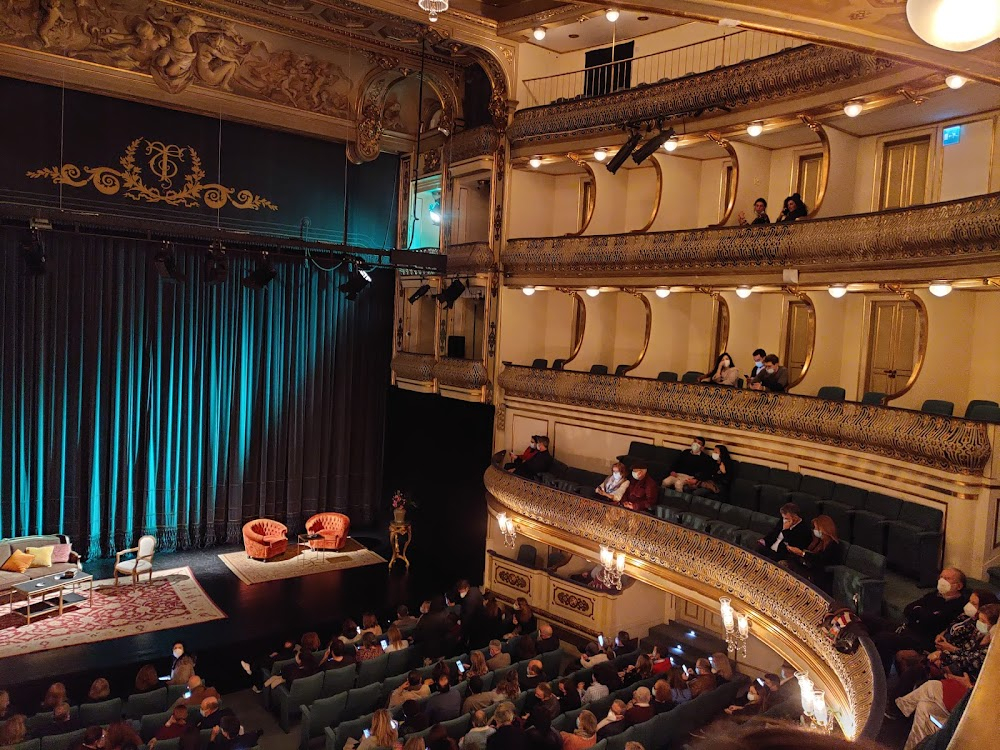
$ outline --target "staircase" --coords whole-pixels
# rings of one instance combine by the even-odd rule
[[[656,625],[650,628],[648,635],[640,641],[640,648],[645,653],[649,653],[656,644],[661,655],[669,655],[679,664],[693,665],[698,658],[707,657],[716,652],[726,652],[726,641],[719,636],[680,622]]]

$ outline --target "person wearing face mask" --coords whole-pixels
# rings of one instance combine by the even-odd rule
[[[829,515],[819,515],[812,522],[812,538],[808,546],[803,548],[787,544],[786,551],[791,556],[786,565],[794,572],[809,580],[825,591],[830,592],[832,583],[832,574],[827,571],[828,567],[838,563],[839,539],[835,523]]]
[[[616,462],[612,464],[612,473],[595,489],[595,494],[616,503],[621,501],[630,484],[629,480],[626,476],[626,467],[620,462]]]
[[[974,680],[978,677],[986,657],[1000,614],[1000,604],[988,604],[979,607],[976,622],[976,633],[971,642],[967,647],[954,651],[947,652],[935,651],[928,656],[928,661],[941,669],[946,669],[949,673],[958,675],[967,674]]]
[[[689,701],[704,693],[714,690],[719,684],[717,677],[713,674],[710,661],[706,658],[699,658],[696,662],[694,671],[685,672],[683,678],[686,682],[686,686],[682,688],[672,688],[674,703],[681,703]]]
[[[702,376],[698,382],[734,387],[737,385],[739,378],[739,371],[735,366],[731,357],[728,352],[725,352],[718,357],[712,373]]]
[[[622,498],[621,505],[626,508],[639,511],[647,511],[657,503],[659,493],[656,481],[648,475],[648,468],[643,462],[636,462],[632,467],[630,483]]]
[[[696,436],[692,442],[690,448],[680,453],[675,460],[668,475],[663,481],[663,486],[678,492],[691,491],[697,486],[698,482],[709,478],[715,473],[716,467],[715,463],[710,456],[704,450],[706,442],[704,437]]]
[[[750,389],[772,392],[783,392],[787,389],[789,380],[787,368],[780,366],[778,357],[771,353],[764,358],[764,370],[750,380]]]
[[[519,464],[510,470],[516,475],[527,479],[536,480],[540,474],[549,471],[552,465],[553,458],[549,450],[549,438],[546,436],[538,436],[536,447],[537,451],[528,459]]]
[[[625,719],[626,705],[624,701],[616,699],[613,702],[607,716],[598,723],[597,728],[597,742],[624,732],[629,726]]]
[[[937,635],[962,613],[968,598],[965,589],[966,575],[958,568],[945,568],[940,574],[935,590],[906,605],[903,612],[905,623],[899,626],[877,618],[864,618],[880,655],[886,675],[890,673],[897,652],[908,649],[920,652],[931,651]]]
[[[754,366],[748,374],[748,379],[751,380],[763,374],[765,369],[765,364],[764,360],[768,353],[763,348],[758,348],[753,351],[752,356]]]
[[[793,503],[786,503],[780,509],[781,521],[762,539],[758,543],[762,548],[760,552],[775,561],[780,562],[787,559],[792,559],[787,548],[791,546],[800,549],[807,548],[814,538],[811,526],[803,522],[798,506]]]
[[[725,709],[725,713],[729,715],[738,721],[745,720],[771,709],[773,703],[771,691],[767,685],[766,681],[757,680],[752,682],[746,695],[747,702],[743,705],[731,705]]]
[[[713,450],[710,455],[714,463],[714,471],[708,478],[699,480],[692,494],[699,496],[722,499],[728,496],[731,477],[731,457],[726,445],[719,444]]]
[[[172,678],[180,660],[185,656],[185,646],[183,642],[178,641],[173,644],[172,651],[172,658],[170,670],[170,676]]]
[[[504,469],[508,471],[530,459],[537,451],[537,442],[540,436],[532,435],[531,440],[527,448],[519,455],[514,457],[513,461],[504,465]]]

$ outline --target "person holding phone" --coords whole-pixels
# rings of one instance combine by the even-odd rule
[[[955,707],[973,687],[974,681],[967,672],[957,676],[949,673],[941,680],[933,679],[927,681],[915,690],[895,700],[896,705],[905,717],[913,716],[913,723],[903,750],[913,750],[927,737],[941,728]]]
[[[371,728],[363,731],[363,736],[360,742],[351,739],[345,745],[345,750],[375,750],[375,748],[393,748],[398,740],[398,731],[388,709],[379,709],[373,714]]]
[[[603,636],[598,635],[598,642],[590,642],[586,644],[584,651],[580,658],[581,665],[585,668],[593,667],[597,664],[607,661],[608,657],[603,651],[603,647],[601,643]]]

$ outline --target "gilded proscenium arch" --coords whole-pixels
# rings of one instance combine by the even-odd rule
[[[716,361],[721,354],[727,351],[730,328],[730,313],[728,304],[724,297],[715,290],[707,287],[694,287],[697,292],[709,295],[712,299],[715,306],[713,317],[716,324],[714,335],[716,346],[712,359],[706,372],[710,374],[714,372]]]
[[[587,313],[585,304],[577,291],[566,288],[558,288],[559,291],[572,297],[574,306],[573,314],[575,339],[571,343],[571,350],[569,356],[563,361],[563,368],[575,359],[581,350],[586,328]]]
[[[807,314],[807,324],[809,344],[802,369],[798,376],[787,384],[788,390],[802,382],[807,373],[814,355],[816,336],[816,313],[813,301],[807,294],[794,287],[787,286],[782,289],[785,293],[794,297],[806,306]]]
[[[652,315],[652,311],[650,302],[646,295],[639,291],[633,288],[623,288],[622,291],[632,295],[641,301],[645,310],[645,326],[643,343],[639,354],[636,360],[624,370],[623,375],[635,369],[642,363],[647,352],[651,337]]]
[[[574,232],[567,233],[563,236],[572,237],[581,236],[586,231],[590,224],[594,214],[596,205],[597,183],[596,177],[592,168],[589,164],[575,153],[570,153],[566,155],[571,161],[581,168],[588,174],[591,184],[591,189],[588,195],[588,201],[583,220],[579,229]]]
[[[819,210],[823,203],[828,185],[831,159],[830,144],[823,125],[805,113],[798,116],[806,126],[815,133],[821,143],[822,157],[815,204],[809,212],[807,218],[813,217]]]
[[[918,318],[917,347],[916,358],[910,376],[902,389],[886,396],[884,403],[888,404],[890,401],[901,397],[911,390],[919,375],[925,359],[928,343],[928,335],[929,317],[925,304],[913,290],[903,289],[893,284],[881,284],[881,288],[885,289],[914,304]]]
[[[652,162],[656,177],[656,185],[652,208],[648,221],[642,227],[631,230],[631,233],[636,234],[646,233],[651,228],[657,217],[661,205],[663,186],[663,173],[661,165],[655,154],[648,160]]]
[[[488,493],[528,536],[536,536],[595,558],[598,545],[607,545],[626,554],[626,574],[666,590],[684,590],[709,607],[722,595],[733,597],[737,609],[750,615],[753,635],[792,663],[805,667],[827,691],[831,705],[836,706],[843,730],[849,738],[878,731],[884,706],[884,684],[873,645],[865,637],[862,648],[850,655],[838,653],[820,626],[831,602],[818,590],[773,563],[742,548],[682,526],[596,500],[585,498],[518,477],[491,466],[483,477]]]
[[[732,160],[734,171],[734,178],[733,187],[730,193],[727,197],[727,203],[719,221],[711,226],[720,227],[724,226],[729,220],[733,211],[738,190],[740,172],[738,155],[730,142],[719,134],[714,132],[708,132],[706,137],[724,149]]]

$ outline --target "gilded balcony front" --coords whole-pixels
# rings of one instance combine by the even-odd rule
[[[488,273],[494,266],[494,257],[493,252],[488,242],[474,242],[448,246],[447,256],[447,274],[470,275],[481,273]]]

